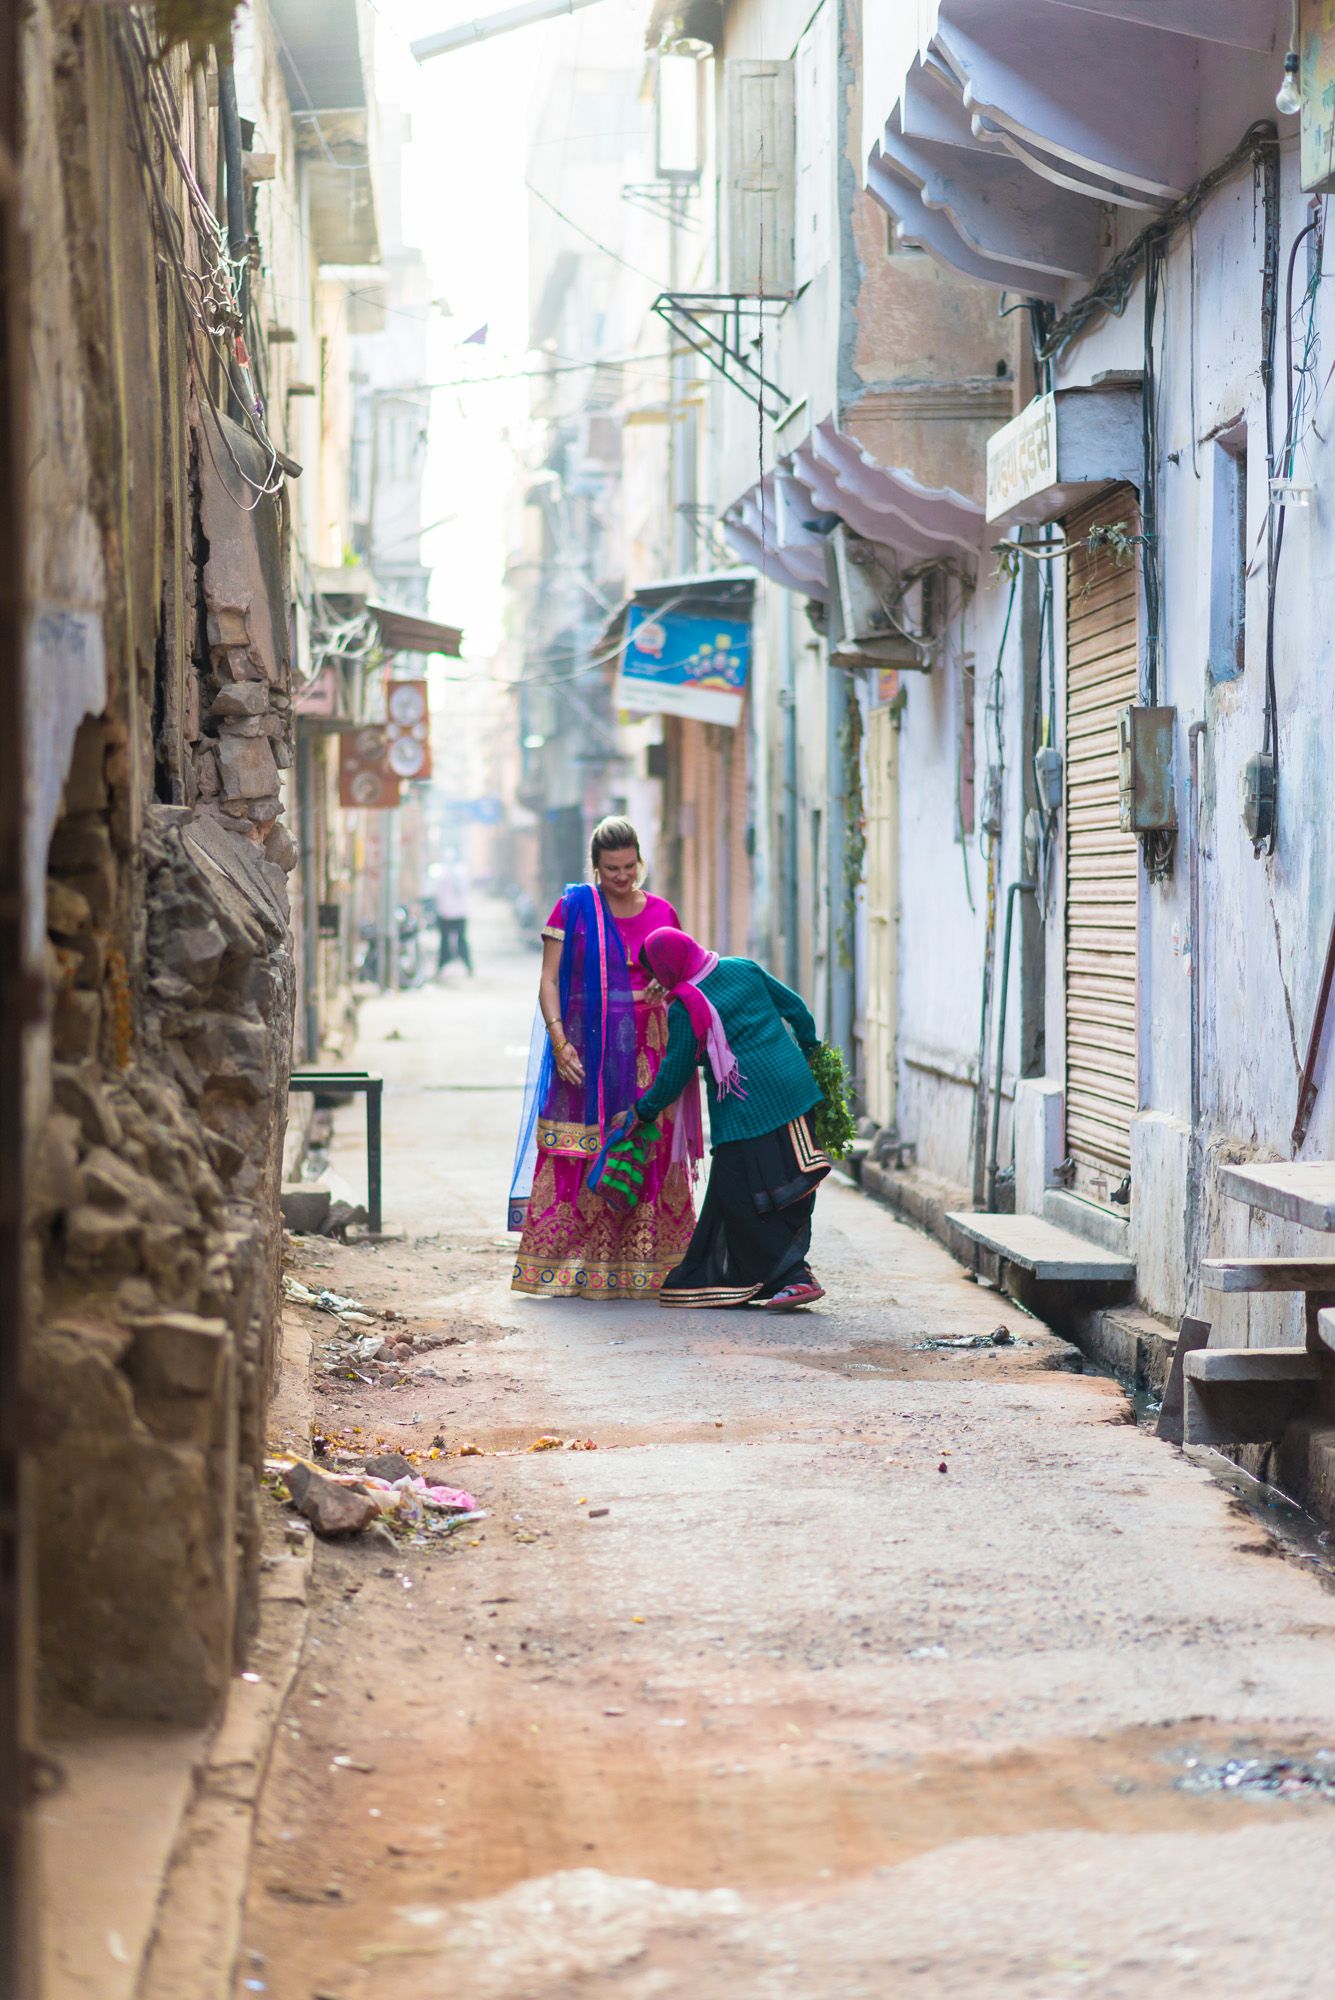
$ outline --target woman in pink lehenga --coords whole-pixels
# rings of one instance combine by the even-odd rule
[[[691,1187],[703,1150],[698,1078],[659,1120],[660,1138],[649,1155],[640,1200],[629,1216],[617,1212],[586,1186],[587,1173],[616,1117],[649,1088],[663,1059],[667,1038],[665,1002],[657,987],[647,982],[639,964],[643,943],[656,928],[681,928],[673,906],[637,886],[642,863],[635,829],[626,819],[607,819],[595,830],[591,847],[595,886],[570,884],[544,930],[544,958],[508,1226],[522,1232],[511,1288],[532,1294],[605,1299],[656,1296],[666,1276],[683,1258],[696,1222]]]

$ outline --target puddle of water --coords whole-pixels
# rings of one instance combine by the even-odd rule
[[[1194,1793],[1231,1792],[1242,1797],[1269,1798],[1319,1798],[1335,1803],[1335,1751],[1322,1749],[1311,1760],[1295,1758],[1231,1758],[1220,1764],[1199,1764],[1195,1758],[1187,1759],[1188,1769],[1176,1782],[1180,1790]]]

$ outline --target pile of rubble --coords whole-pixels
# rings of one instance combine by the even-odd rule
[[[324,1343],[325,1359],[319,1372],[329,1380],[358,1380],[368,1387],[406,1385],[411,1378],[404,1372],[406,1365],[437,1349],[460,1345],[462,1336],[412,1330],[405,1318],[392,1307],[374,1311],[359,1300],[327,1289],[316,1292],[291,1276],[284,1279],[284,1294],[288,1302],[324,1313],[336,1321],[341,1333]],[[416,1374],[434,1377],[437,1372],[428,1367],[419,1367]]]
[[[376,1537],[419,1546],[486,1518],[472,1493],[431,1482],[402,1454],[392,1452],[369,1456],[335,1450],[321,1466],[295,1455],[266,1459],[264,1472],[271,1491],[312,1524],[317,1534],[329,1539],[374,1532]]]

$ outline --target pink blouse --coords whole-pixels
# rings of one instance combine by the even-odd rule
[[[631,918],[614,918],[624,946],[633,986],[644,977],[638,966],[639,955],[645,941],[656,930],[662,928],[682,929],[676,909],[665,899],[646,892],[645,905],[639,914]],[[555,907],[542,933],[544,937],[560,941],[564,939],[562,898]]]

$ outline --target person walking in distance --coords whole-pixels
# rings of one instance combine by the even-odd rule
[[[448,853],[442,860],[434,883],[434,896],[439,934],[438,976],[456,956],[471,976],[473,970],[467,934],[470,875],[467,863],[456,853]]]
[[[819,1045],[813,1018],[801,998],[748,958],[720,958],[677,928],[650,934],[641,951],[642,969],[668,999],[668,1045],[655,1079],[623,1120],[627,1140],[637,1127],[652,1127],[692,1079],[697,1063],[705,1063],[711,1131],[711,1167],[704,1202],[685,1258],[664,1280],[658,1301],[665,1307],[720,1307],[762,1303],[772,1311],[793,1311],[825,1296],[807,1262],[816,1189],[833,1162],[815,1143],[806,1117],[823,1099],[805,1056]]]
[[[666,1009],[661,993],[639,967],[639,950],[651,930],[669,934],[679,923],[673,906],[641,887],[642,862],[636,830],[624,817],[601,821],[591,838],[593,885],[569,884],[543,930],[543,965],[508,1218],[509,1228],[523,1231],[511,1284],[514,1290],[541,1295],[604,1300],[654,1296],[690,1241],[695,1219],[691,1185],[704,1151],[698,1080],[690,1074],[665,1102],[660,1142],[643,1179],[632,1215],[589,1188],[588,1175],[615,1121],[653,1083],[667,1043]]]

